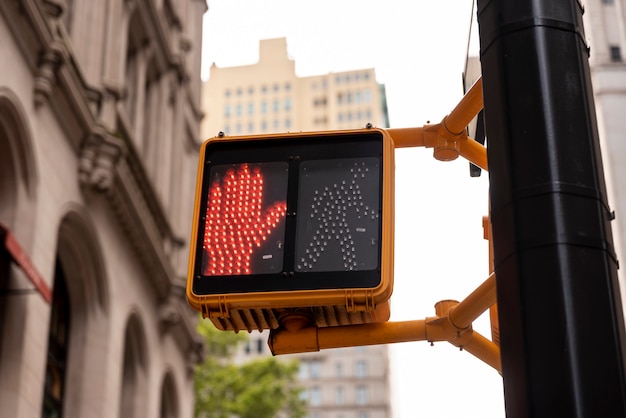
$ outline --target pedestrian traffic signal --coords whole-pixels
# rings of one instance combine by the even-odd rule
[[[363,130],[335,131],[232,137],[222,135],[204,142],[200,150],[186,296],[191,306],[213,321],[218,328],[228,330],[277,328],[280,315],[296,310],[310,316],[320,327],[387,320],[389,316],[388,300],[392,292],[393,270],[393,141],[383,129],[368,128]]]

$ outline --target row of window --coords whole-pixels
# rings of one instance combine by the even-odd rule
[[[311,360],[301,360],[298,376],[301,380],[308,379],[316,379],[321,377],[322,371],[322,363],[320,360],[315,359]],[[363,378],[368,376],[368,364],[366,360],[356,360],[355,365],[354,374],[356,377]],[[338,361],[335,365],[335,377],[340,378],[345,377],[344,363]]]
[[[301,399],[307,402],[310,407],[322,406],[322,389],[318,386],[314,386],[306,390],[302,391],[300,395]],[[367,405],[369,401],[369,395],[368,388],[363,385],[355,386],[355,403],[358,405]],[[340,386],[335,389],[335,404],[340,406],[346,404],[346,389]]]
[[[224,91],[225,97],[230,97],[234,95],[240,98],[244,94],[244,90],[242,87],[238,87],[233,90],[229,88]],[[271,88],[272,92],[277,92],[281,91],[281,87],[280,83],[274,83]],[[247,89],[247,95],[254,95],[256,91],[255,86],[249,86]],[[261,93],[265,94],[271,89],[265,84],[260,87]],[[291,91],[291,83],[287,82],[282,85],[284,91]]]
[[[369,70],[364,72],[360,72],[340,74],[335,74],[335,83],[338,84],[354,82],[358,82],[362,80],[366,81],[370,79],[370,74]]]
[[[370,71],[364,71],[362,72],[356,72],[337,74],[335,75],[334,80],[335,84],[347,84],[352,82],[369,81],[371,76]],[[327,79],[322,79],[320,80],[315,80],[311,82],[311,89],[316,90],[320,89],[322,90],[326,90],[328,86],[328,82]]]
[[[244,111],[244,107],[241,103],[237,103],[239,104],[234,105],[234,114],[237,116],[242,116]],[[282,106],[285,111],[290,111],[292,108],[292,98],[285,98]],[[228,118],[233,114],[233,106],[230,104],[226,104],[224,108],[224,116]],[[276,99],[272,101],[272,109],[274,113],[279,112],[281,108],[281,104],[280,100]],[[246,113],[250,116],[254,115],[256,110],[254,103],[251,102],[247,104]],[[269,105],[267,101],[262,101],[260,104],[260,113],[264,114],[268,113],[268,105]]]
[[[354,121],[371,120],[372,116],[372,113],[370,109],[363,111],[359,110],[355,112],[349,112],[341,113],[341,112],[337,114],[337,121],[341,123],[345,121]]]
[[[226,124],[223,130],[226,135],[235,134],[252,133],[267,132],[270,128],[270,124],[265,120],[260,123],[258,127],[254,122],[248,122],[246,126],[246,130],[244,132],[244,125],[241,123],[235,123],[233,127],[229,124]],[[276,119],[272,121],[271,127],[274,131],[285,130],[290,130],[292,127],[292,121],[290,118],[286,118],[282,121],[282,125],[280,120]],[[250,353],[247,350],[246,353]]]
[[[372,92],[368,89],[362,90],[364,91],[359,90],[355,91],[341,92],[337,93],[337,105],[348,104],[360,104],[364,103],[369,104],[372,100]]]

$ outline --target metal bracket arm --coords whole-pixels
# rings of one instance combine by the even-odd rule
[[[440,123],[423,125],[423,127],[386,129],[394,141],[395,148],[414,147],[422,146],[434,149],[434,157],[441,161],[450,161],[455,159],[460,155],[484,170],[488,170],[487,155],[486,148],[475,140],[467,136],[466,127],[483,107],[482,84],[482,78],[479,78],[461,100],[451,113],[444,117]]]
[[[500,372],[500,347],[472,329],[471,323],[486,310],[496,302],[495,275],[493,274],[462,302],[447,300],[438,302],[435,306],[437,316],[420,320],[377,323],[318,328],[313,326],[308,326],[308,322],[299,317],[289,323],[289,318],[285,318],[288,324],[271,331],[268,343],[273,355],[318,351],[322,349],[416,341],[446,341],[470,353]]]

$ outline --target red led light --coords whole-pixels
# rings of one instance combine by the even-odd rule
[[[227,170],[222,178],[213,182],[210,187],[206,213],[206,220],[203,246],[207,262],[206,261],[203,275],[244,275],[251,274],[251,255],[263,243],[286,215],[286,202],[282,201],[273,203],[268,207],[262,209],[263,197],[263,175],[259,167],[253,167],[252,172],[247,164],[242,164]]]

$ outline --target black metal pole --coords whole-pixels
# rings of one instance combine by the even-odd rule
[[[477,0],[490,183],[490,195],[505,402],[507,417],[626,417],[625,340],[624,323],[617,279],[617,262],[614,252],[593,100],[587,49],[582,24],[582,7],[577,0]]]

